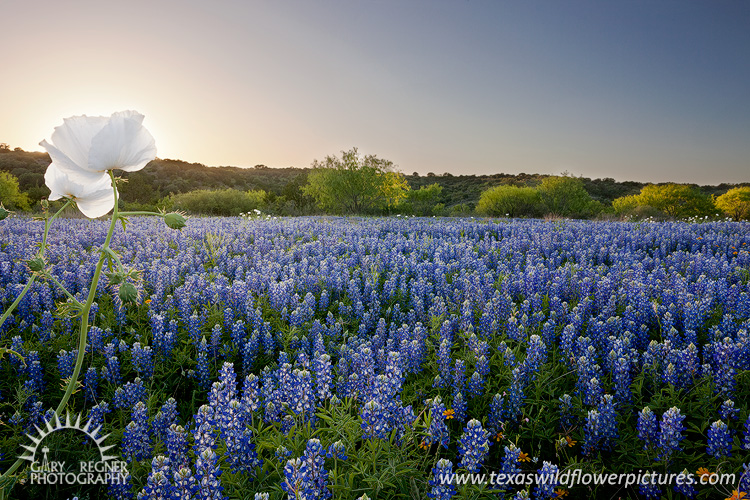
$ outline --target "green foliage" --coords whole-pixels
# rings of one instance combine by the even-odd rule
[[[420,216],[436,215],[444,208],[440,202],[442,196],[443,188],[438,183],[434,183],[427,186],[423,186],[418,189],[408,191],[404,203],[400,206],[405,212]]]
[[[405,198],[408,186],[403,175],[395,171],[392,162],[370,155],[360,156],[355,147],[348,151],[342,151],[342,157],[328,156],[321,162],[315,160],[312,165],[313,170],[308,176],[308,182],[302,191],[313,198],[321,209],[334,213],[345,214],[365,214],[378,213],[396,206],[401,199]]]
[[[4,204],[8,209],[23,210],[29,210],[29,201],[28,196],[20,191],[18,181],[14,176],[9,173],[0,171],[0,202]]]
[[[674,218],[679,218],[695,216],[714,215],[716,207],[710,197],[704,194],[696,187],[684,184],[669,183],[660,185],[646,185],[639,194],[619,198],[613,201],[613,207],[618,215],[632,215],[639,211],[640,213],[658,211],[655,213]],[[640,207],[649,207],[649,211]]]
[[[536,189],[529,187],[520,187],[505,185],[501,185],[489,189],[483,192],[480,198],[476,209],[479,214],[496,217],[500,216],[519,217],[528,216],[532,217],[542,215],[542,206],[540,194]]]
[[[567,217],[583,218],[595,215],[601,211],[601,205],[593,200],[585,188],[582,180],[568,175],[549,177],[544,179],[537,189],[547,213]]]
[[[198,190],[170,196],[165,202],[166,207],[172,210],[182,210],[186,212],[222,216],[234,216],[260,208],[265,204],[266,193],[261,190],[243,192],[235,189],[226,189],[222,190]]]
[[[736,187],[728,191],[715,199],[715,205],[726,214],[736,220],[746,220],[750,219],[750,187]]]

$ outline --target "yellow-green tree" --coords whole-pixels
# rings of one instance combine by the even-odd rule
[[[29,201],[28,196],[20,191],[18,180],[10,173],[0,171],[0,202],[6,207],[10,209],[23,210],[29,210]]]
[[[405,197],[409,188],[404,176],[395,170],[392,162],[378,158],[374,155],[360,155],[355,147],[348,151],[342,151],[342,157],[328,156],[322,161],[314,160],[312,164],[312,171],[308,174],[307,183],[302,189],[304,193],[312,197],[320,208],[331,213],[358,214],[378,213],[393,208]]]
[[[667,216],[676,218],[715,214],[715,206],[710,197],[702,193],[697,187],[685,184],[678,184],[670,183],[659,185],[648,185],[642,188],[640,194],[618,198],[613,201],[613,207],[616,213],[622,215],[630,213],[641,207],[649,207],[658,211]]]
[[[739,220],[746,220],[750,219],[750,187],[736,187],[728,191],[715,199],[715,206],[734,219]]]

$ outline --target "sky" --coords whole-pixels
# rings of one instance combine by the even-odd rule
[[[750,182],[750,2],[743,0],[590,0],[212,0],[130,0],[125,3],[81,0],[0,0],[2,61],[0,68],[0,142],[34,152],[65,116],[104,115],[131,108],[146,115],[144,124],[155,137],[159,156],[210,165],[300,167],[352,148],[392,161],[403,173],[437,174],[560,173],[646,182],[676,181],[703,184]]]

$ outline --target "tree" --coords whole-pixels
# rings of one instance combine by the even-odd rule
[[[496,186],[484,191],[481,195],[476,209],[478,213],[490,216],[503,216],[518,217],[527,216],[532,217],[542,215],[543,207],[541,197],[538,191],[531,187],[521,187],[504,185]]]
[[[568,217],[589,217],[601,211],[601,204],[595,202],[585,189],[582,180],[568,175],[548,177],[543,179],[537,190],[541,198],[547,213]]]
[[[307,179],[308,183],[302,188],[304,193],[312,197],[321,209],[335,213],[364,214],[381,212],[393,207],[406,196],[408,185],[403,175],[395,171],[392,162],[370,155],[360,156],[356,147],[348,151],[342,151],[342,157],[328,156],[321,162],[314,160]]]
[[[739,220],[746,220],[750,219],[750,187],[735,187],[715,199],[715,206],[734,219]]]
[[[439,184],[434,183],[427,186],[423,186],[416,190],[412,190],[408,191],[404,205],[407,210],[413,214],[422,216],[433,215],[436,209],[439,205],[443,189]]]
[[[7,172],[0,171],[0,202],[4,204],[6,208],[12,209],[25,210],[29,210],[29,201],[28,196],[20,191],[19,183],[16,177]]]
[[[615,212],[621,215],[634,213],[635,211],[644,212],[641,207],[648,207],[669,217],[676,218],[706,215],[711,215],[715,213],[715,207],[711,198],[704,194],[696,187],[684,184],[669,183],[660,185],[650,185],[644,186],[639,194],[618,198],[613,201]]]

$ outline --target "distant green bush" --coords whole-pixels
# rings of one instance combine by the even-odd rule
[[[262,190],[244,191],[233,189],[225,189],[221,190],[197,190],[169,196],[164,202],[165,207],[170,210],[182,210],[189,213],[206,215],[227,216],[235,216],[250,211],[263,208],[266,197],[266,192]]]
[[[602,204],[594,200],[586,190],[581,179],[569,175],[546,177],[537,188],[546,214],[565,217],[586,218],[596,216],[602,209]]]
[[[436,183],[427,186],[423,186],[419,189],[406,191],[406,198],[398,207],[399,210],[406,213],[422,216],[439,215],[444,209],[444,205],[440,202],[442,195],[443,187]]]
[[[505,185],[497,186],[484,191],[481,195],[476,209],[479,214],[488,216],[499,217],[505,216],[514,217],[537,217],[542,215],[543,209],[542,199],[539,193],[535,188],[527,187],[520,187]]]
[[[671,218],[680,218],[697,216],[714,215],[716,211],[716,207],[712,199],[703,193],[696,187],[684,184],[677,184],[672,183],[659,185],[646,185],[639,194],[618,198],[613,201],[613,207],[618,215],[625,216],[636,216],[648,213],[652,216],[665,216]]]

